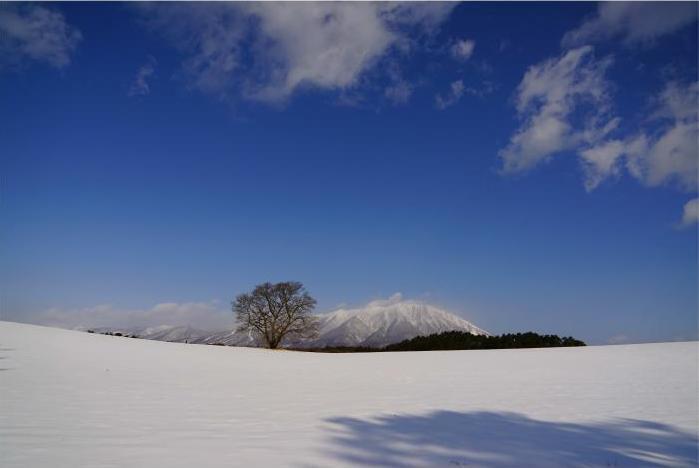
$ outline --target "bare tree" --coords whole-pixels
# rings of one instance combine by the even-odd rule
[[[317,302],[308,293],[300,282],[284,282],[273,284],[268,282],[256,286],[252,292],[238,295],[233,303],[232,309],[236,313],[239,326],[237,331],[252,332],[260,336],[268,348],[274,349],[278,347],[284,339],[290,337],[309,338],[316,337],[318,330],[317,319],[311,314]]]

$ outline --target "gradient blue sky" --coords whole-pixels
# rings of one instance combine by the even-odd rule
[[[0,7],[0,155],[2,179],[1,318],[69,326],[141,315],[155,321],[170,313],[203,328],[225,315],[231,298],[262,281],[302,280],[325,312],[341,304],[358,305],[396,293],[440,305],[495,333],[527,330],[572,335],[593,343],[697,339],[697,4],[382,4],[235,4],[53,4],[9,4]]]

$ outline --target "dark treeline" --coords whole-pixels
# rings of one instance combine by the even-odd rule
[[[135,338],[140,338],[140,337],[134,334],[123,334],[120,332],[99,332],[99,334],[110,336],[122,337]],[[93,330],[87,330],[87,333],[91,333],[92,334],[97,333]]]
[[[541,335],[531,332],[511,334],[505,334],[497,336],[474,335],[466,332],[452,331],[426,336],[420,336],[395,344],[386,347],[385,351],[413,351],[446,350],[493,349],[539,348],[585,346],[585,342],[569,337],[560,337],[556,335]]]
[[[560,337],[556,335],[542,335],[532,332],[509,334],[494,336],[475,335],[465,332],[451,331],[427,336],[420,336],[381,348],[359,347],[292,348],[299,351],[338,353],[361,352],[404,351],[460,350],[497,349],[568,347],[577,346],[586,346],[584,342],[571,337]]]

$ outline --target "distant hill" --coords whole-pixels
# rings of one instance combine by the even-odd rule
[[[370,302],[366,307],[350,309],[340,309],[327,314],[318,315],[319,325],[319,336],[312,340],[299,340],[285,342],[286,347],[308,348],[333,347],[366,347],[379,348],[419,336],[424,336],[447,331],[461,331],[480,336],[489,336],[487,332],[457,316],[431,305],[420,302],[394,299]],[[259,346],[253,335],[232,330],[216,331],[205,331],[190,327],[179,327],[159,326],[144,328],[101,328],[92,330],[99,333],[114,333],[159,341],[184,342],[199,344],[214,344],[232,346]]]

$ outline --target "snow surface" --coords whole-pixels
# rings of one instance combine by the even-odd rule
[[[68,467],[397,466],[492,466],[496,467],[597,466],[696,466],[697,457],[698,391],[697,368],[699,346],[697,342],[551,349],[347,354],[327,354],[167,343],[0,322],[0,467]]]

